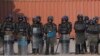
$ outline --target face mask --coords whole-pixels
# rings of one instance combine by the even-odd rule
[[[48,20],[49,24],[50,23],[54,22],[52,20]]]

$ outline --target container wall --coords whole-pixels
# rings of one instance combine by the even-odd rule
[[[47,22],[47,17],[52,15],[53,17],[54,15],[54,22],[58,25],[60,23],[61,19],[61,17],[65,15],[69,16],[70,21],[74,24],[74,23],[76,19],[77,14],[81,14],[89,16],[91,18],[95,16],[100,16],[100,1],[98,0],[11,0],[13,1],[9,0],[5,0],[0,6],[1,6],[0,8],[2,8],[0,12],[2,17],[10,13],[13,13],[15,16],[20,14],[25,15],[30,19],[28,20],[31,24],[32,22],[32,17],[39,15],[42,17],[42,22],[45,23]],[[74,35],[74,29],[72,32],[72,35]]]

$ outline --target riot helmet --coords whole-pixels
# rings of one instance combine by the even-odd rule
[[[61,22],[62,20],[62,23],[68,22],[69,18],[68,20],[68,16],[63,16]]]
[[[84,17],[84,21],[87,25],[89,22],[89,17],[87,16]]]
[[[41,19],[41,17],[39,16],[37,16],[33,18],[33,22],[38,23],[40,23]]]
[[[91,20],[89,20],[89,24],[92,25],[94,24],[94,22],[91,18]]]
[[[19,16],[18,19],[19,22],[27,22],[27,20],[25,16]]]
[[[98,18],[97,16],[93,18],[94,23],[98,23],[99,19],[99,16]]]
[[[86,16],[84,17],[84,21],[89,20],[89,18],[90,17]]]
[[[77,17],[78,22],[79,21],[83,21],[83,15],[79,14]]]
[[[52,23],[53,21],[53,16],[49,16],[48,19],[48,23]]]
[[[13,17],[9,15],[9,16],[6,17],[5,21],[10,22],[14,21],[13,20]]]

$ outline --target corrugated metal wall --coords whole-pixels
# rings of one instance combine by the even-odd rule
[[[0,16],[2,17],[10,13],[13,13],[16,17],[16,15],[21,14],[26,15],[29,19],[30,24],[32,22],[31,19],[33,16],[40,15],[42,18],[42,22],[45,23],[47,19],[47,18],[49,15],[53,15],[55,19],[55,23],[59,24],[62,16],[67,15],[69,16],[70,20],[70,21],[74,23],[74,22],[76,19],[77,14],[80,14],[87,15],[91,18],[95,16],[100,16],[100,1],[98,0],[2,0],[2,1],[0,0],[1,1],[0,4]]]

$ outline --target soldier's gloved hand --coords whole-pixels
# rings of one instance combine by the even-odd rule
[[[30,40],[27,40],[28,45],[30,42]]]

